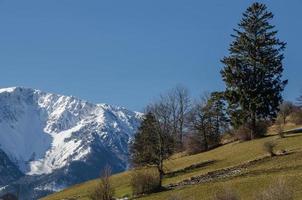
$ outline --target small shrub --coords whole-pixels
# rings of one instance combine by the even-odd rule
[[[261,192],[256,194],[254,199],[257,200],[293,200],[293,193],[290,186],[283,180],[285,179],[278,179],[275,183],[271,185],[266,189]]]
[[[280,138],[284,138],[285,137],[284,133],[284,129],[282,125],[280,124],[279,123],[276,127],[276,131]]]
[[[275,146],[276,148],[276,143],[272,141],[268,141],[264,143],[263,147],[264,151],[265,151],[271,155],[269,156],[275,156],[276,154],[274,152]]]
[[[204,150],[201,139],[196,135],[195,134],[192,134],[188,135],[185,139],[184,144],[187,154],[190,155],[196,154],[201,152],[204,151]]]
[[[102,173],[101,179],[97,186],[94,190],[90,196],[90,199],[93,200],[113,200],[114,190],[112,187],[110,182],[111,170],[110,166],[106,165]]]
[[[233,129],[231,129],[227,131],[221,136],[221,143],[222,145],[230,143],[235,141],[239,139],[236,137],[236,131]]]
[[[252,125],[249,123],[247,123],[241,126],[236,130],[235,129],[235,134],[238,140],[239,139],[241,141],[245,141],[250,140],[254,138],[263,137],[267,132],[268,126],[269,128],[270,123],[266,121],[261,121],[256,123],[255,132],[255,134],[254,135],[250,134],[252,133]]]
[[[256,125],[256,133],[255,137],[262,137],[266,135],[268,128],[268,127],[272,125],[271,122],[267,121],[259,121],[261,122],[257,122]]]
[[[210,134],[209,133],[208,140],[208,148],[211,149],[218,147],[220,144],[221,139],[221,135],[213,132]]]
[[[295,110],[290,116],[291,121],[290,119],[290,121],[297,125],[301,125],[302,123],[302,110],[300,109]]]
[[[230,188],[225,188],[223,189],[218,191],[214,196],[213,200],[238,200],[240,199],[237,193],[237,192]]]
[[[138,170],[134,170],[131,174],[131,182],[132,190],[134,195],[147,194],[155,191],[159,189],[160,187],[160,179],[158,171],[154,169],[136,169]]]
[[[249,127],[245,125],[240,126],[238,129],[237,128],[234,132],[234,134],[238,140],[242,141],[246,141],[251,140],[251,131]]]

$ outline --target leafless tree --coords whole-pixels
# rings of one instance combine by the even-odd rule
[[[183,140],[183,135],[185,134],[187,118],[190,109],[191,103],[188,90],[184,87],[178,86],[161,95],[159,99],[155,103],[151,104],[146,109],[154,114],[161,124],[162,131],[173,136],[174,137],[175,147],[179,150],[182,146]]]
[[[112,173],[111,167],[108,165],[106,165],[103,170],[100,181],[90,196],[90,199],[95,200],[111,200],[113,199],[114,191],[110,181],[111,171]]]
[[[190,127],[192,131],[195,135],[196,140],[200,142],[203,146],[204,151],[219,145],[220,139],[221,134],[228,128],[228,119],[226,115],[225,107],[226,107],[222,97],[219,92],[214,92],[210,94],[206,93],[202,96],[200,100],[196,102],[191,111],[188,119],[191,126]]]
[[[190,113],[188,119],[189,124],[190,122],[190,128],[192,131],[194,135],[194,140],[199,141],[201,144],[202,142],[201,146],[203,145],[204,150],[208,150],[209,146],[208,141],[208,133],[207,116],[205,111],[206,107],[206,105],[209,99],[209,94],[205,92],[203,96],[201,96],[200,100],[195,102]]]
[[[290,101],[286,101],[282,103],[279,107],[280,111],[279,110],[279,115],[282,119],[284,125],[286,122],[286,118],[293,112],[294,108],[294,107],[293,103],[289,102]]]
[[[177,121],[178,123],[178,139],[180,144],[182,144],[183,140],[184,131],[186,124],[185,125],[187,115],[188,115],[190,109],[191,103],[190,96],[189,98],[189,93],[187,89],[181,86],[179,86],[174,89],[175,97],[178,103],[178,110],[176,110]]]
[[[301,94],[297,99],[296,103],[298,107],[302,107],[302,90],[301,90],[300,94],[301,92]]]

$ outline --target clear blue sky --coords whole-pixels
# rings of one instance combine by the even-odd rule
[[[179,84],[186,86],[194,97],[206,91],[220,90],[224,88],[219,72],[222,66],[220,59],[226,54],[231,39],[230,35],[240,19],[242,12],[254,1],[232,0],[210,0],[206,1],[196,0],[88,0],[0,0],[0,87],[17,86],[31,87],[57,93],[76,96],[97,103],[101,102],[123,106],[136,110],[140,110],[160,93]],[[284,94],[284,98],[293,100],[298,96],[302,88],[302,81],[300,77],[302,73],[302,0],[272,0],[264,1],[275,16],[274,23],[279,31],[279,37],[288,43],[285,55],[285,77],[289,79],[289,83]]]

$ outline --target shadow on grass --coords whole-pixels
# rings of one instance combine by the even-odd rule
[[[205,167],[206,167],[217,162],[217,160],[209,160],[205,161],[195,164],[189,166],[179,170],[175,171],[169,172],[165,174],[165,178],[169,178],[183,174],[194,171],[195,169],[199,169]]]

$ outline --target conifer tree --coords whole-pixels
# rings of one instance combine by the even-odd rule
[[[258,121],[275,118],[278,111],[278,107],[282,101],[282,97],[281,93],[287,83],[287,80],[282,80],[282,76],[283,68],[282,61],[284,57],[282,52],[284,51],[286,43],[279,40],[276,36],[277,32],[274,25],[269,24],[273,17],[272,13],[268,11],[266,5],[259,3],[254,3],[243,13],[243,17],[239,24],[239,29],[234,29],[235,34],[231,36],[235,39],[231,44],[229,50],[230,55],[221,59],[224,66],[221,72],[224,81],[226,85],[226,90],[225,95],[230,105],[233,124],[238,124],[246,123],[250,125],[251,129],[251,139],[256,135],[256,125]]]
[[[134,141],[130,147],[131,161],[134,167],[156,166],[158,170],[160,179],[159,182],[159,188],[162,184],[162,179],[164,174],[163,167],[163,162],[165,158],[167,158],[166,150],[164,133],[160,131],[160,126],[158,121],[155,117],[153,113],[148,112],[145,116],[137,132],[134,137]]]

